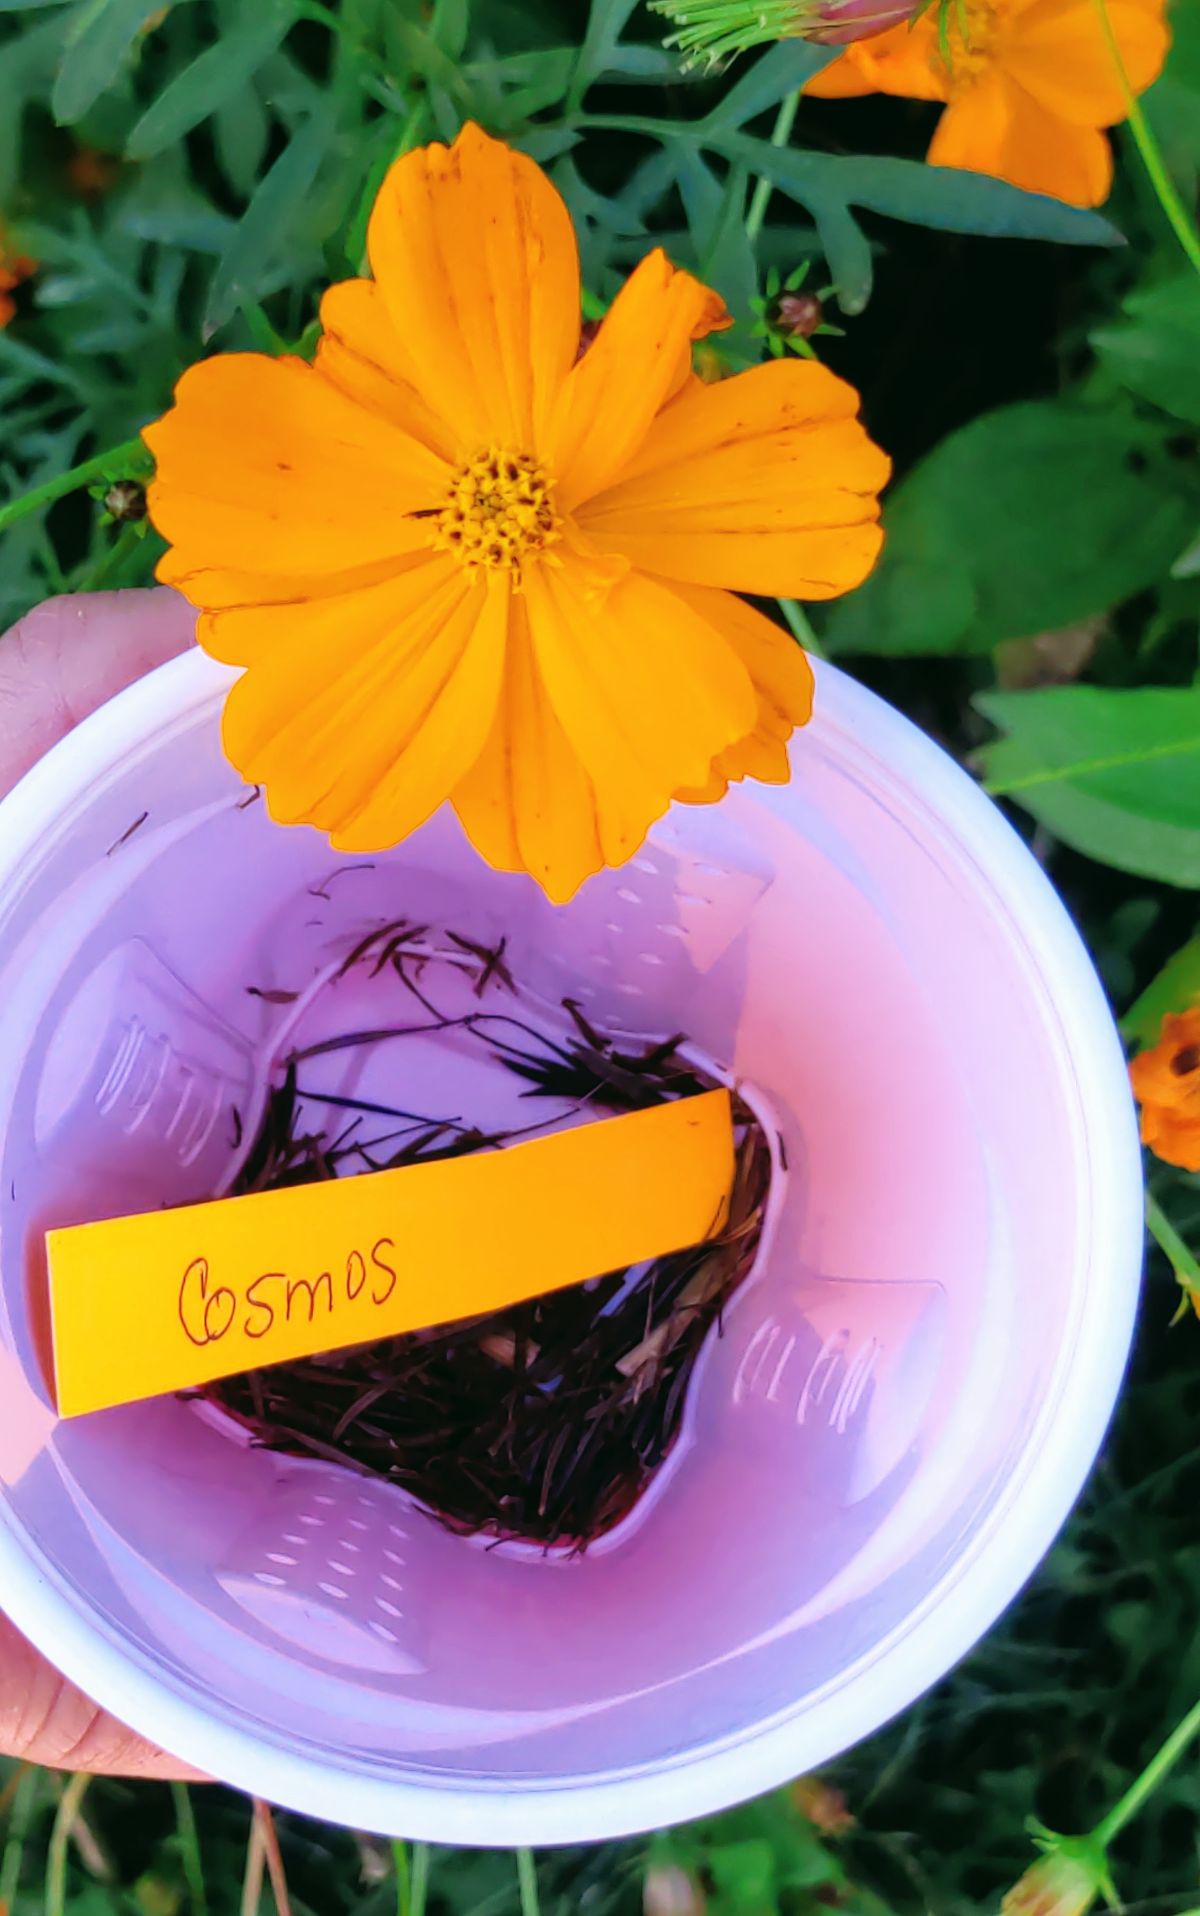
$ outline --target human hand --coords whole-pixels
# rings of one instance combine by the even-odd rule
[[[173,592],[161,589],[65,596],[42,603],[0,640],[0,795],[7,791],[56,741],[115,692],[194,642],[194,611]],[[63,1677],[0,1615],[0,1753],[39,1765],[99,1773],[187,1780],[197,1774],[117,1723]]]

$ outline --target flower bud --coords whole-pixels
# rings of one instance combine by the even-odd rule
[[[1047,1832],[1037,1840],[1044,1853],[1001,1900],[1002,1916],[1082,1916],[1101,1895],[1116,1908],[1118,1904],[1107,1869],[1103,1847],[1092,1837],[1066,1837]]]
[[[774,329],[788,337],[808,339],[812,337],[823,324],[823,308],[821,300],[813,293],[785,291],[777,299],[771,312],[771,319]]]
[[[112,521],[124,524],[141,522],[146,518],[147,508],[145,488],[140,482],[132,479],[120,479],[113,482],[104,493],[103,504]]]
[[[678,29],[667,44],[678,47],[690,60],[714,64],[756,45],[795,37],[819,45],[841,46],[874,36],[912,18],[920,9],[924,0],[756,0],[682,0],[651,0],[653,10],[665,15]]]

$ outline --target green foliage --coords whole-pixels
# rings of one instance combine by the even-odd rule
[[[1164,428],[1117,405],[1092,410],[1061,402],[1034,402],[983,415],[943,441],[892,493],[887,521],[888,543],[883,561],[864,586],[834,608],[824,630],[831,651],[933,654],[992,651],[996,644],[1101,614],[1165,575],[1200,515],[1200,474],[1188,483],[1164,450]]]
[[[119,80],[131,49],[148,16],[145,0],[80,0],[66,24],[63,49],[51,95],[51,107],[58,124],[74,124],[81,120],[99,97]]]
[[[267,0],[259,9],[238,19],[227,33],[180,70],[161,91],[132,128],[125,143],[125,156],[132,160],[148,160],[169,147],[202,122],[242,95],[271,54],[275,52],[296,19],[290,0]],[[236,157],[233,164],[234,184],[244,190],[256,172],[256,165],[245,168]]]
[[[1156,284],[1134,290],[1122,305],[1122,323],[1099,328],[1092,334],[1092,345],[1113,377],[1133,395],[1192,425],[1200,425],[1200,276],[1186,271]]]
[[[1170,958],[1128,1010],[1121,1022],[1122,1033],[1138,1049],[1152,1046],[1158,1041],[1164,1015],[1181,1011],[1200,999],[1200,932]]]
[[[790,1791],[784,1790],[716,1817],[680,1827],[653,1839],[646,1862],[650,1871],[673,1867],[700,1886],[710,1916],[768,1916],[768,1912],[787,1911],[793,1916],[815,1916],[832,1906],[855,1916],[883,1916],[884,1905],[852,1879],[839,1852],[838,1843],[823,1836],[803,1812]]]
[[[1200,684],[1186,688],[1119,690],[1077,685],[1020,693],[991,693],[977,697],[978,709],[1007,735],[980,754],[990,791],[1015,796],[1063,843],[1122,870],[1180,885],[1200,887]]]

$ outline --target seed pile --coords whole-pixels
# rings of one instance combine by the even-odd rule
[[[736,1173],[728,1220],[719,1235],[696,1247],[489,1315],[217,1382],[205,1392],[271,1449],[320,1457],[401,1486],[453,1530],[583,1550],[631,1510],[678,1436],[688,1382],[705,1338],[754,1260],[770,1176],[767,1139],[747,1106],[735,1099]],[[681,1055],[682,1037],[632,1049],[598,1031],[571,1000],[563,1004],[562,1032],[552,1036],[526,1017],[501,945],[493,950],[450,936],[431,949],[426,928],[396,922],[360,942],[341,967],[391,968],[411,993],[416,1013],[411,1024],[345,1034],[287,1055],[234,1189],[256,1191],[497,1148],[558,1123],[563,1099],[599,1116],[637,1109],[712,1088]],[[402,1109],[305,1094],[304,1067],[316,1055],[354,1045],[397,1045],[396,1083],[403,1084],[403,1040],[416,1034],[454,1030],[481,1046],[525,1083],[532,1121],[512,1131],[492,1132]],[[473,978],[477,997],[500,988],[508,1008],[443,1016],[426,986],[429,966],[448,961]],[[337,1122],[319,1133],[307,1122],[315,1101]],[[555,1117],[537,1120],[537,1099],[555,1099]]]

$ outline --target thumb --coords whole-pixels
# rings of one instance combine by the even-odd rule
[[[10,788],[59,738],[119,690],[194,642],[195,613],[183,598],[167,588],[151,588],[102,593],[66,595],[43,602],[0,639],[0,794]]]

